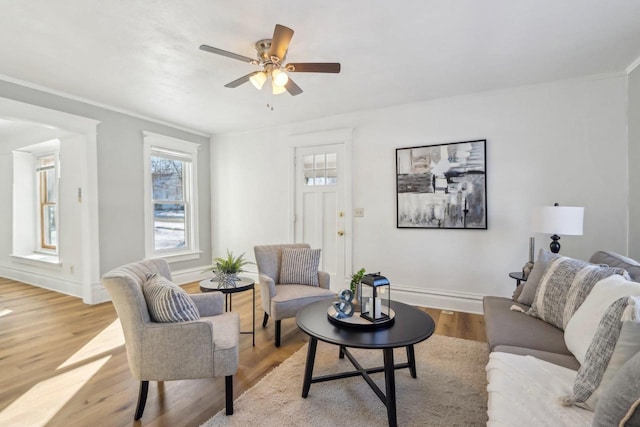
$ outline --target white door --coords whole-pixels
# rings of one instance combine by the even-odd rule
[[[344,283],[345,273],[345,251],[346,241],[345,232],[346,218],[345,207],[344,144],[324,145],[300,147],[295,148],[295,238],[295,242],[302,242],[309,243],[312,248],[321,248],[322,255],[321,259],[320,270],[327,272],[331,275],[332,288],[341,289]]]

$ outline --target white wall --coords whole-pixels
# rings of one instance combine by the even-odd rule
[[[100,282],[100,275],[120,265],[142,259],[145,255],[144,245],[143,162],[143,130],[149,131],[197,143],[201,146],[198,176],[199,188],[199,218],[211,218],[210,205],[208,201],[210,193],[209,156],[209,137],[133,116],[11,83],[0,81],[0,105],[5,101],[17,101],[27,106],[54,111],[58,113],[92,119],[94,132],[97,124],[97,134],[92,134],[92,144],[86,146],[84,151],[74,153],[67,160],[76,166],[79,174],[85,176],[85,186],[98,191],[86,191],[83,195],[84,207],[94,214],[89,218],[85,214],[82,219],[60,230],[66,234],[73,231],[74,246],[70,250],[74,257],[81,256],[82,270],[74,260],[74,278],[56,286],[58,291],[80,279],[83,283],[81,292],[69,292],[82,297],[85,302],[96,303],[108,299],[108,295]],[[176,281],[183,283],[200,276],[202,267],[211,263],[211,230],[209,222],[205,220],[200,223],[200,248],[202,252],[199,259],[172,263],[171,267]],[[6,211],[11,212],[11,193],[12,169],[4,166],[11,163],[11,152],[4,149],[0,140],[0,178],[7,178],[0,183],[0,198],[5,204]],[[0,272],[3,276],[47,287],[48,276],[42,274],[35,280],[26,280],[22,274],[15,274],[15,265],[3,269],[2,257],[9,253],[6,248],[0,254]],[[5,242],[12,242],[11,231],[0,234],[0,252],[4,249]],[[77,199],[77,184],[75,188],[60,197],[67,197],[69,201]],[[28,267],[28,273],[39,274],[38,268]],[[66,264],[65,271],[61,274],[68,275],[70,266]],[[19,113],[9,118],[24,119]],[[30,118],[32,123],[47,123]],[[55,274],[55,280],[66,280]],[[4,217],[0,213],[0,228]]]
[[[636,66],[634,70],[630,72],[628,80],[628,99],[629,143],[629,161],[628,165],[629,171],[629,256],[635,259],[640,259],[640,164],[640,66]]]
[[[587,259],[596,249],[607,249],[626,254],[627,242],[627,149],[626,76],[599,79],[588,79],[517,88],[343,115],[277,128],[245,133],[213,136],[212,157],[213,253],[223,253],[226,248],[253,255],[252,245],[290,241],[288,204],[290,177],[288,135],[353,127],[353,207],[365,208],[365,217],[353,219],[353,267],[381,272],[391,280],[398,298],[414,303],[480,312],[479,300],[482,295],[510,295],[515,284],[506,274],[520,269],[527,260],[532,206],[554,204],[585,206],[585,236],[562,236],[562,254]],[[395,148],[462,141],[487,138],[488,231],[397,229],[395,225]],[[537,235],[537,247],[548,246],[549,236]]]

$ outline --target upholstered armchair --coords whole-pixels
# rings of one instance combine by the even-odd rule
[[[218,377],[225,376],[225,391],[226,415],[233,414],[233,376],[238,369],[239,357],[239,317],[237,313],[224,313],[224,296],[217,292],[202,294],[188,294],[200,315],[200,319],[173,323],[157,323],[152,320],[142,289],[148,275],[157,274],[171,281],[171,273],[167,263],[161,259],[152,259],[129,264],[118,268],[104,275],[102,281],[111,297],[124,332],[126,352],[131,373],[140,383],[139,397],[134,419],[139,420],[143,413],[147,396],[149,381],[162,381]]]
[[[301,243],[299,244],[287,244],[256,246],[254,248],[256,262],[258,269],[262,304],[264,311],[263,327],[266,327],[270,316],[275,320],[275,346],[279,348],[281,341],[281,323],[282,319],[295,317],[299,310],[307,305],[323,299],[333,299],[336,295],[329,290],[330,280],[329,273],[317,271],[317,280],[318,286],[292,283],[284,284],[280,282],[283,249],[311,248],[308,244]]]

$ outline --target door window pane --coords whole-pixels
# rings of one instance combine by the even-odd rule
[[[326,166],[329,170],[331,168],[335,169],[337,166],[337,157],[336,153],[330,153],[326,155]]]
[[[308,186],[313,186],[336,185],[337,181],[337,153],[324,154],[308,155],[303,157],[304,169],[304,184]]]
[[[313,186],[314,184],[315,176],[313,171],[305,171],[304,173],[304,177],[305,185],[309,186]]]
[[[314,156],[312,155],[306,155],[308,156],[304,156],[303,161],[305,171],[306,170],[311,170],[314,168],[313,163]]]
[[[326,184],[329,185],[336,185],[337,181],[337,173],[336,169],[327,169],[326,174]]]

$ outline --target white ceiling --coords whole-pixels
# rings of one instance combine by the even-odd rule
[[[0,77],[21,81],[202,132],[215,133],[244,130],[348,112],[514,86],[592,75],[624,72],[640,55],[640,0],[351,0],[343,1],[245,0],[241,1],[205,0],[176,1],[168,0],[23,0],[3,2],[0,23]],[[253,65],[198,50],[199,44],[207,44],[253,58],[255,40],[271,37],[275,23],[295,29],[286,62],[341,62],[341,74],[298,73],[291,76],[305,92],[295,98],[287,94],[272,97],[265,88],[260,93],[249,83],[232,90],[223,85],[256,69]],[[274,112],[265,105],[274,104]]]

